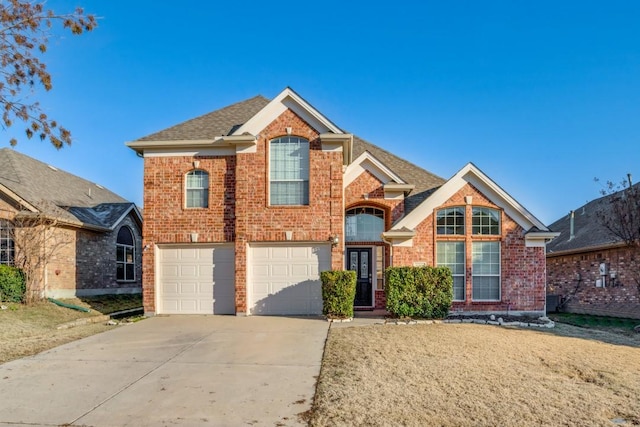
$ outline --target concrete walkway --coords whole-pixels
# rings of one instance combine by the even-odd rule
[[[265,426],[291,426],[304,425],[297,415],[311,408],[329,323],[320,319],[268,317],[190,316],[169,316],[152,318],[62,346],[41,354],[0,365],[0,425],[39,425],[118,426],[203,425],[226,426],[254,425]]]

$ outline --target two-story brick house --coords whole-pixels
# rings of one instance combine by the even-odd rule
[[[144,157],[144,223],[143,290],[146,313],[289,314],[320,314],[322,306],[319,271],[350,268],[359,272],[355,306],[361,309],[384,308],[384,269],[390,265],[448,265],[454,273],[455,302],[452,310],[470,312],[545,312],[545,242],[556,235],[472,164],[468,164],[447,181],[341,129],[288,87],[272,100],[258,96],[177,125],[126,144]]]

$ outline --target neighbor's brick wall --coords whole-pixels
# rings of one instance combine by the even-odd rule
[[[130,214],[111,232],[104,233],[72,228],[56,228],[48,242],[50,256],[46,271],[46,295],[62,295],[66,296],[70,293],[80,296],[86,295],[137,292],[136,287],[141,289],[142,279],[142,240],[141,231],[135,219]],[[136,281],[119,282],[116,279],[116,248],[117,234],[122,226],[128,226],[133,234],[135,243]]]
[[[232,242],[234,238],[236,156],[176,156],[174,157],[144,157],[144,214],[142,247],[149,245],[142,258],[142,270],[143,304],[146,312],[155,312],[154,273],[154,244],[191,243],[191,233],[198,233],[198,242]],[[209,173],[209,207],[205,209],[185,208],[185,174],[195,169],[203,170]],[[194,161],[199,161],[198,167],[194,168]]]
[[[259,134],[256,153],[242,153],[237,155],[236,178],[236,242],[235,246],[236,266],[236,312],[241,313],[247,312],[246,288],[247,284],[247,243],[261,241],[272,242],[285,241],[285,231],[292,231],[292,241],[311,242],[326,242],[330,236],[337,235],[342,243],[344,239],[343,232],[344,211],[343,207],[342,152],[323,152],[318,133],[302,119],[290,110],[286,110],[263,130]],[[310,173],[309,180],[310,202],[309,206],[269,206],[268,169],[268,145],[270,140],[287,134],[287,127],[291,127],[291,135],[306,138],[310,143]],[[332,249],[332,269],[343,269],[343,255],[342,244]]]
[[[633,278],[640,278],[640,249],[623,247],[575,254],[555,256],[551,254],[547,254],[547,292],[551,295],[559,295],[567,302],[561,310],[577,313],[635,318],[640,319],[640,287]],[[612,284],[608,276],[605,287],[596,287],[595,282],[599,277],[599,264],[605,262],[609,271],[616,271],[616,281]]]
[[[472,185],[467,184],[437,209],[454,206],[466,206],[466,220],[467,232],[463,239],[467,248],[466,271],[466,301],[453,303],[452,310],[473,311],[543,311],[545,304],[545,263],[544,248],[525,248],[524,230],[502,211],[501,256],[501,300],[496,302],[472,302],[472,272],[471,245],[474,240],[497,240],[493,238],[471,236],[471,206],[498,208]],[[415,262],[424,262],[428,265],[436,265],[434,212],[416,227],[417,234],[413,241],[413,247],[393,247],[393,265],[398,266],[406,265],[411,266]],[[467,206],[464,199],[465,196],[472,196],[472,204]],[[449,238],[454,241],[461,238]]]
[[[76,240],[81,231],[74,229],[61,227],[49,230],[50,235],[47,239],[47,251],[50,255],[45,272],[46,277],[44,291],[47,296],[56,296],[60,297],[75,293],[75,289],[77,277],[76,262]]]
[[[95,233],[83,230],[78,232],[76,245],[77,249],[76,262],[77,268],[76,272],[78,295],[89,292],[95,293],[97,289],[108,293],[128,292],[133,288],[140,288],[142,283],[142,239],[141,232],[135,220],[129,215],[110,233]],[[116,281],[116,244],[118,231],[125,226],[129,227],[133,234],[135,245],[135,256],[136,268],[134,281]]]

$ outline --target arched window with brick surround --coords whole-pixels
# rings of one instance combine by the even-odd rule
[[[116,279],[119,281],[135,281],[135,242],[133,234],[131,230],[128,226],[122,226],[118,232],[116,243],[116,260],[117,270]]]
[[[345,242],[375,242],[382,241],[381,235],[385,230],[384,211],[373,207],[355,207],[357,208],[348,209],[345,214]]]

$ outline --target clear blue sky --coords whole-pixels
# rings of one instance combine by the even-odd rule
[[[600,194],[594,179],[621,181],[629,171],[640,182],[640,1],[436,1],[378,2],[374,1],[276,2],[149,1],[49,0],[48,6],[61,13],[79,5],[100,17],[98,29],[80,37],[64,34],[53,38],[45,60],[53,77],[53,91],[37,95],[47,113],[72,131],[75,143],[58,151],[46,143],[20,137],[17,150],[100,184],[141,205],[143,162],[123,143],[258,94],[271,98],[289,85],[339,126],[447,179],[471,160],[547,225]],[[6,147],[11,136],[19,133],[9,130],[0,145]]]

